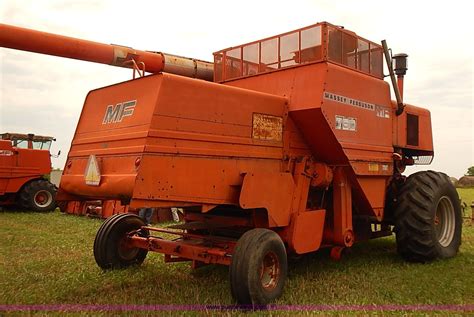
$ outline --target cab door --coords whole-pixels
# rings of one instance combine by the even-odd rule
[[[12,171],[14,163],[14,152],[12,146],[11,140],[0,140],[0,195],[4,194],[7,187],[8,183],[12,176]]]

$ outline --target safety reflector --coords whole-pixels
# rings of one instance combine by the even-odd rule
[[[100,183],[101,176],[99,166],[95,155],[90,155],[88,161],[85,172],[85,183],[88,185],[94,186],[98,186]]]

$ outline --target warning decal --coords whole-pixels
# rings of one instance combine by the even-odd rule
[[[377,172],[379,171],[379,167],[378,163],[370,163],[369,162],[368,167],[369,172]]]
[[[252,138],[256,139],[281,142],[282,141],[283,125],[283,119],[282,117],[265,114],[257,113],[253,113],[252,134]]]
[[[95,155],[90,155],[89,158],[85,171],[85,183],[88,185],[94,186],[98,186],[100,183],[101,176],[98,163]]]

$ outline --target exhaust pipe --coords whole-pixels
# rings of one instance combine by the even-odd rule
[[[392,58],[390,55],[386,40],[382,40],[382,43],[384,54],[389,72],[397,103],[397,108],[396,115],[398,116],[402,114],[405,106],[403,103],[402,94],[401,94],[399,85],[395,77],[395,73],[393,67]],[[406,60],[407,54],[398,54],[397,57],[401,61],[397,65],[397,74],[401,77],[400,84],[403,90],[403,76],[406,72],[407,68],[406,67]],[[404,59],[404,69],[401,62],[402,62]]]

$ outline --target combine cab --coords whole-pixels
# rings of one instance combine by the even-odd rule
[[[55,199],[56,193],[56,187],[43,177],[51,172],[50,148],[51,144],[55,139],[52,137],[28,134],[4,133],[0,135],[0,206],[15,206],[26,210],[43,211],[53,211],[56,207]]]
[[[131,208],[154,207],[179,207],[185,209],[184,223],[162,229],[146,226],[140,218],[131,214],[118,214],[107,219],[99,230],[94,243],[94,255],[97,263],[103,270],[142,263],[149,251],[164,253],[166,262],[189,261],[196,267],[206,264],[230,265],[230,281],[232,294],[238,303],[265,304],[281,295],[287,275],[287,254],[305,254],[329,246],[333,258],[339,258],[343,249],[359,241],[391,235],[394,227],[399,252],[406,260],[422,262],[454,256],[458,251],[461,235],[461,216],[457,193],[445,174],[431,171],[417,173],[407,177],[402,174],[407,165],[430,163],[434,154],[429,111],[403,102],[403,77],[406,71],[406,54],[396,55],[395,71],[385,41],[381,46],[344,29],[324,22],[315,25],[214,53],[214,64],[164,54],[137,51],[127,48],[128,53],[120,55],[121,48],[90,42],[80,42],[85,53],[88,47],[101,48],[101,55],[78,56],[74,49],[79,40],[59,36],[60,46],[54,46],[55,34],[42,35],[50,42],[17,43],[19,33],[35,31],[12,28],[3,46],[134,68],[137,72],[153,69],[154,74],[91,91],[86,98],[64,170],[58,197],[71,213],[78,204],[94,200],[118,200]],[[384,81],[383,65],[385,55],[396,99],[391,101],[390,84]],[[176,239],[170,240],[160,237],[160,233],[177,235]],[[211,83],[208,71],[212,66],[214,73]]]

